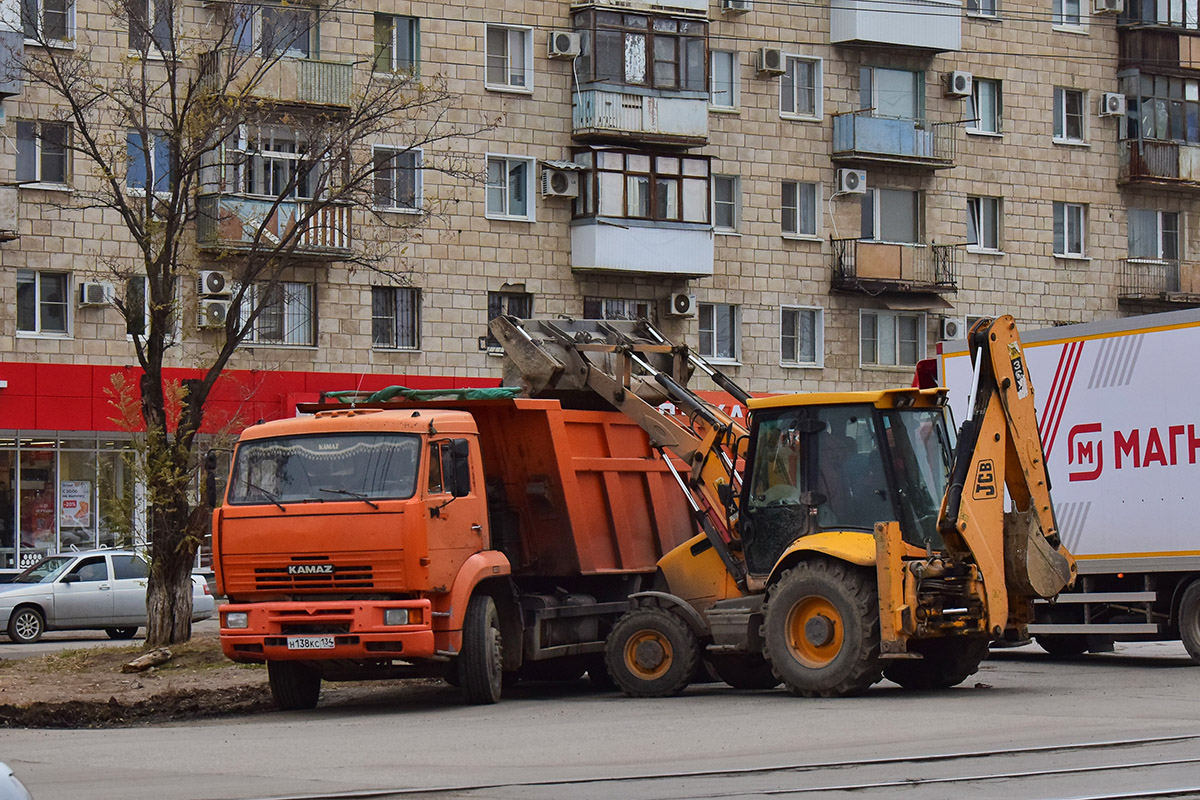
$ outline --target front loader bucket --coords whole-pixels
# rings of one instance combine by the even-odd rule
[[[1074,561],[1052,546],[1041,530],[1036,512],[1029,510],[1024,512],[1009,512],[1004,515],[1005,578],[1010,595],[1023,595],[1027,597],[1051,598],[1072,584],[1075,578],[1075,566]]]

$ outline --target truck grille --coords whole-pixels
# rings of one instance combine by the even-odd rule
[[[331,573],[319,574],[289,574],[287,566],[255,568],[255,587],[260,590],[317,590],[374,588],[372,568],[368,565],[334,565]]]

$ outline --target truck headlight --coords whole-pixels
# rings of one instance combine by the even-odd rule
[[[384,610],[384,624],[389,626],[394,625],[409,625],[409,610],[402,608],[389,608]]]
[[[231,628],[248,628],[248,612],[229,612],[224,615],[224,627]]]

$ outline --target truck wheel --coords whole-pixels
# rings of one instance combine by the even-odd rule
[[[1179,616],[1179,626],[1181,638],[1187,652],[1195,662],[1200,663],[1200,581],[1194,581],[1185,591],[1181,600]]]
[[[109,638],[115,640],[126,640],[134,638],[138,629],[137,627],[108,627],[105,631]]]
[[[889,660],[883,670],[884,677],[907,689],[920,690],[944,689],[956,686],[978,671],[979,666],[989,653],[989,640],[984,637],[950,637],[911,642],[909,649],[924,656],[922,660]]]
[[[617,621],[606,641],[605,656],[609,674],[623,693],[636,697],[659,697],[679,695],[691,681],[700,658],[700,647],[696,636],[685,623],[669,611],[648,606],[628,612]]]
[[[877,588],[868,571],[837,561],[814,560],[785,571],[768,591],[762,635],[764,639],[764,654],[773,667],[774,674],[794,695],[830,697],[861,694],[883,677],[879,654],[879,628]]]
[[[269,684],[274,701],[280,710],[302,710],[314,708],[317,704],[321,687],[321,677],[315,669],[303,663],[292,661],[268,661],[267,666]]]
[[[1080,634],[1051,634],[1049,635],[1039,635],[1035,637],[1035,641],[1044,651],[1053,656],[1060,657],[1078,656],[1088,651],[1087,635]]]
[[[774,674],[772,666],[760,654],[713,655],[709,661],[717,675],[723,682],[736,689],[751,690],[771,689],[777,687],[781,681]]]
[[[7,630],[8,635],[13,642],[23,644],[29,644],[37,642],[42,636],[45,630],[45,621],[44,616],[40,610],[34,607],[27,606],[17,610],[11,615]]]
[[[466,701],[471,704],[492,704],[498,702],[502,694],[503,678],[502,639],[498,613],[493,599],[489,595],[477,594],[470,599],[464,621],[462,651],[458,659],[459,663],[461,687]]]

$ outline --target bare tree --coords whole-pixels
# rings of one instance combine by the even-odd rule
[[[454,141],[494,126],[495,121],[465,122],[457,97],[443,82],[391,57],[386,31],[377,32],[374,50],[351,65],[306,58],[320,23],[350,14],[336,2],[313,6],[298,4],[185,3],[181,0],[112,0],[107,31],[80,31],[71,49],[52,45],[57,34],[39,21],[24,21],[45,46],[28,48],[22,62],[27,89],[47,99],[46,119],[69,131],[65,144],[74,162],[72,208],[101,209],[129,233],[122,253],[98,256],[94,269],[115,277],[121,289],[113,303],[123,314],[142,373],[138,387],[113,387],[140,410],[139,462],[146,483],[151,562],[147,645],[157,646],[190,638],[191,569],[211,511],[195,494],[207,400],[236,350],[277,306],[285,275],[296,266],[337,260],[403,278],[395,247],[405,239],[405,228],[374,212],[373,194],[398,174],[396,158],[419,151],[452,154]],[[232,276],[227,315],[193,364],[180,364],[176,331],[190,304],[199,264]],[[351,241],[350,214],[396,231],[386,238],[393,250]],[[444,154],[420,166],[470,178],[464,159]],[[173,385],[164,377],[164,366],[196,366],[198,377]],[[380,157],[370,145],[383,139],[393,147]],[[99,53],[120,51],[120,57],[98,58]],[[420,220],[407,214],[408,227]]]

